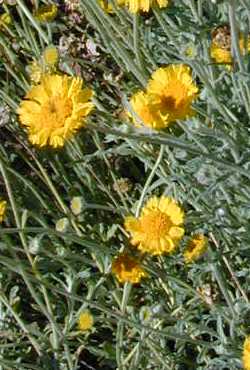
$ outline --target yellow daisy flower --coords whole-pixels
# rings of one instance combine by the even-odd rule
[[[160,68],[153,73],[147,87],[146,92],[140,91],[133,95],[130,101],[133,113],[132,116],[134,125],[138,127],[143,123],[144,125],[152,128],[158,130],[165,128],[171,123],[178,119],[184,119],[194,114],[194,112],[191,105],[197,96],[198,89],[192,80],[190,68],[185,65],[182,64],[178,65],[170,65],[164,68]]]
[[[3,222],[6,210],[7,202],[5,200],[1,200],[0,203],[0,222]]]
[[[116,277],[120,283],[131,282],[129,283],[135,284],[139,283],[142,278],[147,276],[147,274],[143,268],[142,268],[137,260],[131,257],[128,253],[124,252],[125,253],[121,253],[118,257],[116,257],[112,264],[112,272]]]
[[[50,5],[41,5],[34,13],[34,15],[35,19],[41,22],[52,22],[55,18],[57,14],[58,10],[57,5],[53,4],[48,4]]]
[[[124,5],[128,6],[130,12],[132,13],[136,13],[140,11],[146,12],[150,12],[149,11],[152,6],[158,6],[161,8],[165,7],[168,5],[169,1],[167,0],[121,0],[119,2],[120,5]]]
[[[81,312],[81,313],[78,320],[78,324],[79,330],[83,331],[87,331],[87,330],[91,329],[94,323],[94,321],[93,317],[90,312],[86,310],[86,311]]]
[[[243,349],[243,353],[242,357],[243,367],[245,370],[250,370],[250,336],[247,336],[244,342]]]
[[[125,228],[131,235],[131,243],[136,246],[140,251],[154,255],[160,255],[166,253],[171,253],[176,247],[178,243],[184,234],[183,222],[184,220],[184,212],[178,205],[174,199],[165,196],[157,197],[151,197],[141,211],[141,215],[137,218],[130,216],[125,219]]]
[[[55,74],[53,75],[43,75],[40,85],[33,86],[22,101],[17,112],[18,112],[21,124],[27,128],[29,139],[31,143],[40,147],[46,146],[50,146],[54,148],[62,147],[67,139],[71,138],[75,132],[84,126],[84,118],[89,114],[93,107],[93,105],[90,101],[93,92],[87,88],[83,88],[83,81],[79,78],[70,77],[66,75],[62,76]]]
[[[153,73],[147,87],[147,93],[155,107],[157,107],[162,117],[164,117],[165,125],[166,126],[178,119],[184,119],[194,114],[194,112],[191,106],[192,102],[197,98],[198,89],[192,79],[190,68],[186,65],[181,64],[177,65],[170,65],[164,68],[159,68]]]
[[[197,234],[191,239],[185,251],[184,252],[184,258],[186,263],[188,263],[192,262],[200,257],[205,251],[207,247],[207,239],[204,235],[200,234]]]

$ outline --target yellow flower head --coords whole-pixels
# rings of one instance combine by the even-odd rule
[[[194,114],[194,112],[191,106],[192,102],[197,98],[198,88],[193,82],[190,69],[187,65],[180,64],[178,65],[170,65],[164,68],[157,69],[152,75],[152,77],[148,84],[147,91],[153,104],[157,107],[162,117],[164,117],[165,125],[166,126],[178,119],[184,119]]]
[[[49,46],[44,50],[43,54],[43,58],[45,65],[49,67],[53,67],[57,65],[59,58],[59,54],[57,48],[54,46]]]
[[[6,12],[4,13],[0,16],[0,29],[4,29],[7,26],[11,24],[11,18],[9,14],[9,13]]]
[[[125,219],[125,228],[131,235],[131,243],[137,246],[137,248],[143,252],[153,255],[160,255],[166,253],[171,253],[176,247],[179,241],[184,235],[183,221],[184,221],[184,211],[179,207],[174,199],[164,196],[159,197],[154,196],[148,200],[148,201],[141,211],[141,215],[137,218],[130,216]]]
[[[192,238],[188,244],[188,245],[185,251],[184,252],[184,258],[186,263],[189,263],[199,258],[205,251],[207,247],[207,239],[204,235],[200,234],[198,234]]]
[[[87,331],[87,330],[91,329],[94,323],[94,321],[93,317],[90,312],[86,310],[86,311],[81,312],[81,313],[78,320],[78,324],[79,330],[83,331]]]
[[[133,122],[136,127],[142,127],[143,124],[148,127],[158,130],[166,127],[165,120],[157,106],[151,101],[150,96],[142,91],[135,93],[131,98],[130,103],[132,110],[132,116]],[[131,116],[131,114],[128,115]]]
[[[62,147],[67,139],[71,138],[75,132],[84,126],[84,118],[89,114],[93,107],[93,105],[90,101],[93,92],[87,88],[83,88],[83,81],[79,78],[70,77],[66,75],[61,76],[55,74],[53,75],[43,75],[40,85],[33,86],[22,101],[18,110],[18,112],[21,124],[27,128],[30,142],[35,145],[42,147],[47,145],[55,148]]]
[[[146,12],[150,12],[149,11],[152,6],[158,6],[161,8],[165,7],[167,6],[169,1],[167,0],[119,0],[121,1],[118,0],[118,4],[120,5],[124,5],[128,6],[130,12],[132,13],[136,13],[140,11]]]
[[[5,200],[1,200],[0,203],[0,222],[1,222],[3,221],[6,210],[7,202]]]
[[[53,4],[48,4],[50,5],[43,5],[38,8],[34,13],[34,18],[41,22],[52,22],[55,18],[57,14],[58,10],[57,5]]]
[[[243,368],[246,370],[250,370],[250,336],[247,336],[244,342],[243,349],[243,357],[242,355]]]
[[[116,277],[120,283],[131,282],[129,283],[135,284],[139,283],[142,278],[147,276],[147,274],[136,259],[132,258],[128,253],[122,253],[117,257],[116,257],[112,264],[112,272]]]

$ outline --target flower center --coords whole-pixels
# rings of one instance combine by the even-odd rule
[[[72,115],[72,111],[73,107],[72,101],[68,98],[61,95],[57,95],[53,97],[49,100],[49,101],[44,104],[42,111],[42,118],[43,116],[45,126],[49,126],[55,128],[59,128],[64,126],[65,124],[66,119]]]
[[[184,103],[187,97],[187,93],[186,89],[184,85],[178,81],[176,81],[170,86],[169,86],[161,98],[160,107],[162,112],[165,113],[170,113],[174,111],[177,111]]]
[[[144,215],[142,221],[141,219],[141,223],[146,234],[150,235],[151,238],[159,238],[165,235],[168,231],[172,225],[172,223],[169,217],[164,213],[158,210],[157,211],[153,211],[146,215]]]
[[[176,101],[175,97],[171,96],[167,95],[169,96],[163,96],[161,100],[161,103],[165,110],[169,111],[175,109],[176,105]]]

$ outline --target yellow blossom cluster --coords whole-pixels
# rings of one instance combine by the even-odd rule
[[[33,86],[21,103],[18,110],[21,124],[27,128],[31,143],[41,147],[48,145],[55,148],[63,146],[66,140],[70,138],[80,127],[84,126],[84,119],[94,107],[90,100],[93,94],[91,90],[87,88],[83,88],[83,81],[79,78],[73,78],[66,75],[62,76],[58,74],[43,74],[37,65],[33,63],[31,75],[34,82],[38,83],[38,86]],[[160,68],[153,73],[148,85],[146,93],[142,91],[135,94],[131,100],[132,114],[132,120],[136,126],[145,125],[158,130],[168,126],[172,122],[178,119],[183,119],[193,114],[193,110],[191,106],[192,101],[197,97],[198,89],[192,80],[190,69],[187,65],[170,65],[164,68]],[[58,57],[57,50],[53,47],[49,47],[44,51],[43,58],[48,66],[52,66],[57,63]]]
[[[146,203],[142,209],[138,217],[131,216],[125,217],[125,229],[129,234],[131,243],[142,255],[146,254],[154,256],[156,255],[169,254],[175,251],[185,232],[184,225],[184,212],[174,199],[166,196],[157,197],[153,195]],[[133,284],[139,283],[142,277],[147,277],[147,274],[141,265],[139,260],[131,256],[126,252],[122,252],[113,262],[112,267],[112,271],[120,283],[129,282]],[[190,240],[184,253],[184,259],[186,263],[192,262],[199,258],[205,251],[207,246],[207,238],[201,234],[197,234]]]
[[[58,73],[56,69],[52,72],[59,59],[57,48],[48,46],[43,52],[42,61],[50,69],[45,71],[40,69],[41,64],[34,62],[31,66],[31,81],[35,84],[30,89],[20,104],[18,111],[20,123],[27,129],[29,139],[31,143],[40,147],[49,146],[55,148],[62,147],[79,129],[85,125],[85,120],[94,107],[91,100],[93,93],[91,89],[85,87],[82,79]],[[155,256],[174,252],[184,235],[184,211],[173,198],[165,196],[157,197],[153,195],[142,208],[138,217],[128,216],[125,220],[125,228],[129,235],[131,245],[137,248],[138,258],[126,251],[119,254],[112,263],[112,271],[120,283],[128,282],[136,284],[146,277],[147,273],[142,266],[141,260],[145,254]],[[144,91],[138,91],[130,100],[131,110],[129,114],[135,126],[144,125],[157,130],[163,129],[176,120],[183,120],[195,114],[191,105],[198,95],[198,88],[193,80],[190,67],[183,64],[173,64],[165,67],[160,67],[153,73]],[[144,11],[149,11],[150,7],[156,5],[160,7],[166,7],[169,1],[163,0],[133,1],[119,0],[117,5],[127,5],[131,12]],[[197,236],[190,243],[184,255],[186,262],[194,261],[205,249],[205,237]],[[41,21],[52,21],[56,15],[57,11],[53,5],[39,7],[34,16]],[[90,316],[85,312],[80,315],[79,322],[79,329],[84,330],[92,326]],[[77,197],[71,205],[72,212],[77,215],[81,212],[79,200]],[[112,11],[108,7],[109,3],[103,0],[99,4],[107,11]]]
[[[131,238],[131,244],[137,248],[137,250],[143,254],[158,255],[166,253],[170,253],[174,251],[184,234],[184,229],[183,225],[184,217],[184,212],[174,199],[164,196],[158,197],[154,196],[148,200],[146,204],[142,209],[139,217],[129,216],[125,218],[125,228],[128,232]],[[129,282],[133,284],[140,282],[141,278],[146,277],[147,274],[141,265],[139,261],[131,257],[126,252],[123,253],[115,259],[112,265],[112,271],[120,282]]]
[[[134,94],[130,100],[131,110],[130,115],[135,126],[139,127],[144,125],[153,129],[158,130],[166,128],[173,122],[177,120],[182,120],[193,115],[194,111],[191,104],[197,98],[198,88],[192,80],[191,71],[187,65],[180,64],[178,65],[171,65],[157,69],[152,75],[145,92],[144,91],[140,91]]]

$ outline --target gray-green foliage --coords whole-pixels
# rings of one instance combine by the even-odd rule
[[[89,119],[87,128],[83,130],[60,151],[32,148],[18,122],[15,110],[28,87],[27,64],[40,56],[46,45],[59,43],[59,35],[68,33],[67,17],[61,12],[53,23],[45,26],[34,21],[29,4],[18,0],[15,8],[7,7],[13,16],[13,24],[0,36],[1,54],[0,66],[1,80],[0,98],[11,108],[9,122],[0,128],[0,152],[1,190],[8,203],[6,222],[1,226],[0,335],[0,369],[150,369],[199,369],[241,369],[242,342],[249,329],[249,261],[250,227],[249,116],[250,112],[249,55],[242,57],[238,52],[237,27],[247,35],[249,27],[250,7],[247,1],[231,1],[173,0],[169,8],[162,10],[155,9],[148,15],[131,15],[123,8],[116,7],[113,15],[105,14],[95,0],[82,0],[80,10],[84,20],[70,31],[95,43],[100,57],[73,56],[69,54],[61,59],[61,68],[74,75],[74,63],[78,63],[82,75],[95,90],[95,110]],[[175,254],[158,258],[145,257],[144,264],[150,276],[139,286],[119,285],[110,273],[112,258],[130,243],[123,228],[124,215],[135,212],[142,201],[152,195],[173,195],[186,211],[186,236]],[[177,123],[165,132],[156,133],[145,129],[135,129],[123,120],[122,112],[132,93],[144,87],[153,71],[160,65],[179,62],[189,64],[200,89],[200,96],[195,105],[197,113],[194,118]],[[225,22],[230,23],[235,64],[231,72],[210,60],[209,51],[211,29]],[[189,236],[197,232],[204,233],[209,237],[209,251],[196,263],[185,265],[182,254]],[[80,311],[88,307],[96,319],[93,331],[79,334],[76,324]],[[71,212],[70,202],[74,196],[81,196],[83,211],[77,216]],[[128,178],[132,187],[128,192],[114,191],[114,185],[122,178]],[[68,218],[68,226],[62,233],[56,229],[57,220]],[[193,57],[187,56],[187,47],[194,49]]]

